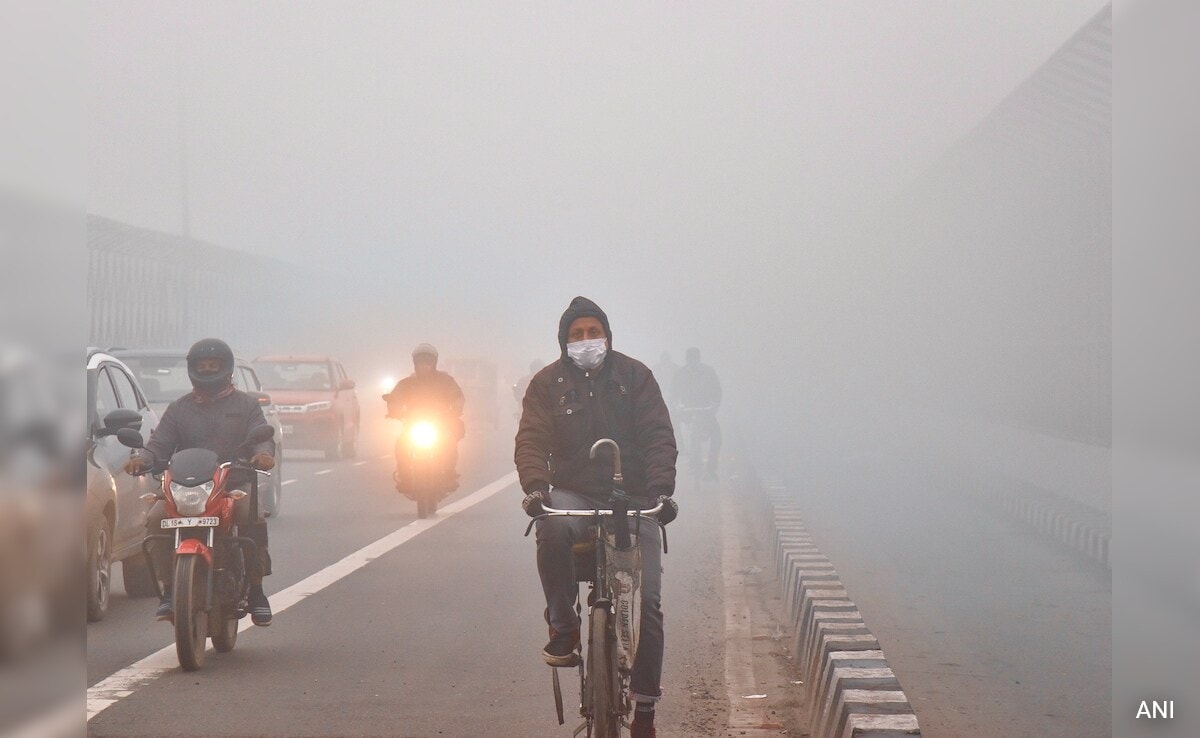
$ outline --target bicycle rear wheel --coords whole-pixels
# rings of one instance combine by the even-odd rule
[[[605,607],[596,607],[591,612],[590,617],[587,680],[590,697],[592,728],[589,735],[593,738],[618,738],[620,731],[620,708],[615,653],[615,638],[612,632],[610,614]]]

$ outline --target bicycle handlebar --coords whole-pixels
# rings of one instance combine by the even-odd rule
[[[615,516],[614,510],[598,509],[556,509],[543,505],[544,514],[537,517],[550,516],[569,516],[578,517]],[[662,510],[664,504],[660,502],[652,508],[641,510],[628,510],[626,514],[631,517],[645,517],[652,518]]]
[[[542,519],[550,517],[615,517],[614,511],[602,509],[560,509],[550,508],[543,505],[543,513],[534,517],[530,520],[524,534],[527,538],[535,523]],[[625,514],[629,517],[643,518],[653,523],[663,529],[665,546],[665,527],[655,516],[663,509],[663,503],[659,502],[655,507],[644,510],[630,510]]]

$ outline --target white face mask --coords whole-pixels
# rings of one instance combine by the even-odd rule
[[[584,370],[593,370],[601,365],[605,357],[607,349],[607,339],[602,338],[579,341],[567,344],[567,354],[575,365]]]

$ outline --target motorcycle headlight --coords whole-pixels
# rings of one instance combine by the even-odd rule
[[[179,513],[183,515],[193,516],[203,514],[210,495],[214,488],[214,482],[210,481],[202,485],[189,487],[174,482],[170,483],[170,492]]]
[[[326,410],[330,409],[332,406],[332,401],[319,401],[307,404],[306,409],[307,412]]]
[[[435,426],[429,422],[417,422],[411,429],[409,433],[410,440],[417,448],[430,448],[436,443],[438,434]]]

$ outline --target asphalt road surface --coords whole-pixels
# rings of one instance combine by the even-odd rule
[[[913,705],[926,738],[1037,736],[1041,738],[1101,738],[1111,734],[1111,576],[1106,568],[1056,544],[1027,525],[968,496],[942,475],[900,464],[862,460],[822,469],[817,461],[792,465],[788,485],[805,508],[807,525],[818,547],[832,560]]]
[[[439,514],[439,522],[277,614],[273,626],[244,630],[233,653],[210,654],[203,670],[185,674],[175,665],[134,686],[89,720],[89,736],[569,736],[577,724],[578,682],[563,669],[568,724],[556,725],[549,670],[539,658],[546,634],[532,538],[521,538],[527,519],[518,506],[521,494],[514,483],[454,515]],[[415,505],[392,490],[386,429],[369,424],[359,459],[325,462],[318,455],[288,454],[283,515],[270,528],[275,573],[266,580],[268,594],[277,593],[415,521]],[[719,506],[680,488],[688,523],[670,526],[670,554],[664,559],[668,654],[659,722],[662,735],[723,735],[729,705],[723,690],[724,651]],[[153,622],[154,599],[127,599],[116,584],[109,618],[88,628],[88,687],[126,675],[130,666],[173,643],[170,625]],[[512,474],[512,429],[473,428],[461,448],[461,489],[443,505],[449,505]]]

